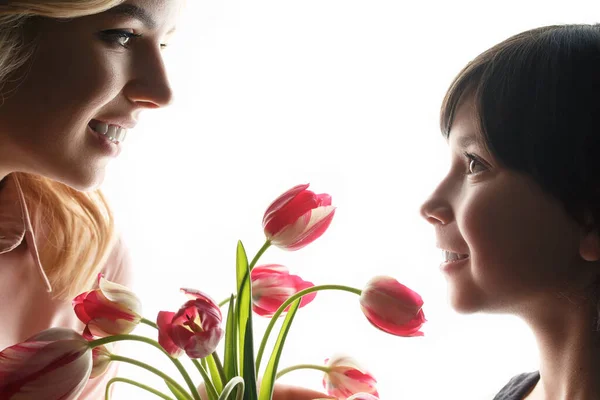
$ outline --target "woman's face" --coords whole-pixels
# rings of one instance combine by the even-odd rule
[[[163,62],[162,51],[174,29],[180,6],[181,0],[129,0],[103,13],[67,20],[53,20],[41,19],[33,22],[31,28],[36,38],[36,50],[32,59],[14,75],[18,78],[4,88],[9,91],[0,107],[0,159],[6,172],[19,171],[42,175],[81,190],[93,189],[102,182],[107,163],[119,154],[125,136],[135,134],[134,128],[142,110],[162,107],[171,103],[172,95]],[[116,137],[117,145],[108,139],[107,135]]]
[[[476,115],[470,102],[466,102],[458,110],[449,137],[451,164],[448,173],[422,207],[422,214],[435,228],[438,247],[449,252],[451,262],[441,265],[448,282],[451,305],[459,312],[491,311],[504,312],[521,312],[537,304],[546,307],[563,293],[584,286],[597,272],[581,258],[587,236],[580,227],[566,212],[560,202],[544,192],[533,179],[503,167],[487,151],[476,125]]]

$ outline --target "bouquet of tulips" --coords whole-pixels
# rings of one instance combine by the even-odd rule
[[[106,400],[111,385],[118,382],[134,385],[163,399],[192,400],[271,400],[276,379],[288,372],[302,368],[314,368],[325,373],[323,381],[327,393],[338,399],[369,400],[377,399],[376,379],[351,358],[342,356],[326,360],[324,365],[301,365],[279,369],[279,362],[287,336],[298,309],[313,301],[319,290],[342,290],[360,295],[360,307],[370,323],[385,332],[403,337],[422,336],[421,326],[426,321],[422,309],[423,301],[418,294],[390,277],[375,277],[368,282],[363,290],[336,284],[316,286],[291,273],[282,265],[256,265],[262,254],[272,245],[287,250],[298,250],[320,237],[329,227],[335,212],[329,195],[312,193],[305,184],[294,187],[276,199],[264,213],[263,226],[266,242],[249,263],[244,245],[238,241],[236,252],[236,284],[234,293],[219,305],[206,293],[193,289],[181,289],[190,298],[177,312],[161,311],[154,322],[142,317],[140,300],[127,287],[108,281],[100,274],[98,288],[81,294],[73,300],[74,312],[86,326],[82,334],[69,329],[51,328],[0,352],[0,398],[77,399],[89,379],[103,375],[111,362],[126,362],[146,369],[166,383],[170,396],[150,386],[121,377],[111,378],[106,387]],[[158,369],[140,361],[111,353],[111,343],[125,340],[144,342],[158,349],[176,366],[182,377],[184,385]],[[200,391],[179,359],[184,353],[192,362],[203,381],[207,398],[202,399]],[[253,313],[271,319],[255,353]],[[270,356],[265,358],[266,344],[279,317],[284,318]],[[131,333],[141,322],[157,330],[157,340]],[[224,340],[224,354],[220,357],[216,348]],[[228,308],[223,322],[221,307]],[[257,376],[264,365],[262,380]]]

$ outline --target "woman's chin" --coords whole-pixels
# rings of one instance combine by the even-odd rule
[[[83,173],[75,174],[67,174],[54,179],[80,192],[90,192],[98,189],[104,181],[105,175],[105,168],[100,168],[93,171],[80,171]]]

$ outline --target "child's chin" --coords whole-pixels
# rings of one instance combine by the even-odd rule
[[[478,296],[473,293],[469,293],[464,290],[457,290],[457,288],[449,288],[449,301],[451,306],[454,311],[460,314],[471,314],[483,311],[484,307],[481,301]]]

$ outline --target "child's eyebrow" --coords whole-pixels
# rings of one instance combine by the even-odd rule
[[[474,136],[470,135],[464,135],[459,138],[458,143],[459,147],[464,148],[466,148],[474,144],[478,144],[478,141]]]
[[[473,145],[481,144],[477,137],[473,135],[460,135],[456,140],[456,146],[459,148],[467,148]],[[449,140],[453,137],[454,137],[458,136],[455,134],[450,136],[448,139]]]

